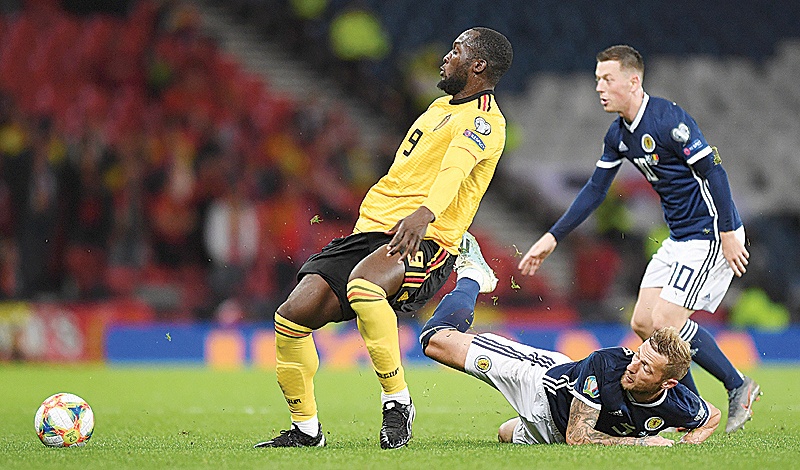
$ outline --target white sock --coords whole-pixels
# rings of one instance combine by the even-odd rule
[[[399,392],[391,394],[386,394],[383,392],[381,392],[381,401],[382,405],[389,401],[393,400],[405,405],[411,404],[411,400],[410,393],[407,387]]]
[[[463,278],[467,278],[476,281],[480,285],[482,285],[483,281],[484,274],[480,271],[474,268],[465,268],[457,273],[457,281]]]
[[[305,421],[296,421],[292,420],[292,424],[294,424],[303,433],[313,437],[317,436],[319,432],[319,421],[316,415],[310,419]]]

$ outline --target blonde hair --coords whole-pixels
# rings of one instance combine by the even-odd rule
[[[688,342],[680,338],[678,330],[673,327],[664,327],[654,332],[649,339],[651,345],[655,351],[663,356],[668,360],[663,372],[664,379],[668,379],[673,378],[680,381],[688,372],[692,359],[690,346]]]

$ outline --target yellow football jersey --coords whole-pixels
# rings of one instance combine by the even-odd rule
[[[461,237],[470,225],[492,177],[505,145],[506,121],[490,90],[472,96],[454,101],[450,95],[437,98],[411,127],[396,153],[394,161],[387,174],[370,189],[361,204],[354,233],[388,230],[423,204],[434,212],[436,219],[428,226],[425,238],[434,240],[450,253],[457,254]],[[430,190],[438,174],[457,167],[466,175],[453,199],[448,201],[437,200]]]

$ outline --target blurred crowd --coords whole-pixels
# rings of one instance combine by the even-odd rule
[[[361,196],[388,166],[392,151],[377,159],[360,143],[359,132],[335,104],[309,98],[309,102],[296,102],[272,92],[262,78],[249,73],[201,33],[198,14],[190,2],[144,0],[131,3],[122,15],[65,12],[58,1],[26,1],[23,8],[3,12],[0,22],[0,282],[1,298],[40,300],[97,300],[116,295],[136,295],[150,300],[163,314],[210,318],[220,314],[221,305],[234,318],[268,318],[291,287],[299,264],[331,238],[350,232]]]
[[[3,3],[0,13],[0,298],[45,301],[96,301],[128,295],[147,301],[164,319],[267,320],[293,287],[298,266],[333,238],[349,234],[364,192],[387,170],[408,120],[432,100],[441,60],[440,47],[432,44],[405,58],[405,75],[381,75],[379,64],[391,46],[391,38],[369,47],[345,33],[354,29],[383,38],[374,16],[359,14],[360,2],[350,2],[340,15],[324,14],[328,1],[235,0],[232,7],[286,41],[292,51],[323,68],[355,95],[374,103],[382,114],[393,116],[398,128],[370,149],[340,104],[315,95],[298,101],[271,90],[265,78],[251,73],[202,32],[199,14],[192,2],[177,0],[58,1],[31,0]],[[598,210],[598,226],[590,233],[576,233],[561,250],[570,254],[570,287],[562,293],[545,274],[526,279],[516,276],[516,263],[527,246],[500,246],[489,233],[474,230],[501,281],[490,301],[504,307],[534,309],[556,320],[624,321],[649,251],[648,240],[663,239],[664,234],[634,234],[627,225],[624,199],[611,198]],[[787,289],[757,274],[775,272],[774,265],[754,266],[739,316],[763,323],[761,312],[770,310],[783,326],[790,315],[772,300],[800,299],[800,267],[788,267],[781,277],[797,289],[793,297],[779,298]],[[508,216],[534,220],[545,227],[557,216],[529,198],[511,197]],[[786,219],[787,229],[775,235],[764,250],[753,246],[754,260],[771,258],[787,243],[785,234],[798,233],[791,219]],[[496,188],[503,195],[502,174]]]

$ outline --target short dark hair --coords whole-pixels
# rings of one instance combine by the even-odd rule
[[[639,72],[643,80],[644,72],[644,62],[640,53],[635,49],[628,45],[616,45],[607,48],[596,55],[597,62],[611,61],[609,60],[619,61],[621,68],[633,69]]]
[[[513,58],[513,50],[510,42],[504,35],[492,29],[483,27],[470,28],[477,33],[469,45],[471,52],[473,58],[486,60],[487,66],[485,72],[489,81],[493,86],[497,84],[501,78],[510,68]]]

